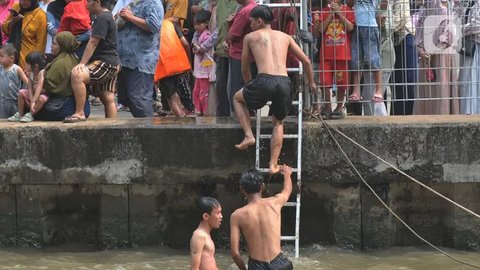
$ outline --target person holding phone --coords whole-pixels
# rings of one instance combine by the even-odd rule
[[[19,53],[18,65],[23,68],[25,67],[25,57],[31,52],[36,51],[43,52],[45,51],[47,35],[47,20],[45,12],[40,8],[38,2],[35,0],[20,0],[19,2],[13,5],[5,22],[3,23],[2,28],[3,33],[10,36],[8,42],[13,44]]]

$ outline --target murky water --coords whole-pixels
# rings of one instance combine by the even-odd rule
[[[137,249],[117,251],[79,252],[62,252],[50,249],[37,250],[31,249],[0,249],[0,269],[28,269],[34,270],[38,269],[61,270],[120,270],[161,269],[189,269],[189,262],[188,251],[182,251],[165,248],[157,248],[153,249]],[[474,269],[454,262],[442,255],[432,251],[414,248],[395,248],[382,251],[366,252],[348,251],[335,248],[326,248],[318,245],[314,245],[307,248],[302,248],[300,259],[294,261],[295,269],[356,270],[360,269],[373,270],[449,270]],[[480,266],[480,252],[464,252],[449,250],[454,256]],[[217,252],[216,258],[220,269],[234,269],[228,251],[221,251]],[[291,254],[292,250],[287,248],[286,252]]]

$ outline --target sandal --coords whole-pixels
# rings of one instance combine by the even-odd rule
[[[379,103],[384,101],[383,96],[384,95],[375,94],[373,97],[372,101],[374,102],[378,102]]]
[[[361,97],[353,94],[348,97],[348,101],[352,103],[360,102],[362,99]]]
[[[344,119],[346,115],[345,110],[343,107],[342,109],[336,108],[331,114],[331,119]]]
[[[87,120],[86,118],[81,118],[77,116],[73,115],[66,117],[63,121],[63,123],[74,123],[83,122]]]
[[[320,115],[319,116],[323,119],[325,120],[330,118],[332,113],[331,109],[328,109],[324,108],[320,111]]]

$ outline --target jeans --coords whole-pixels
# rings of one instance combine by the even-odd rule
[[[141,72],[137,69],[131,69],[126,67],[122,67],[118,77],[118,91],[126,94],[127,102],[131,112],[134,117],[148,117],[153,116],[153,107],[152,109],[153,102],[152,98],[153,94],[154,84],[153,82],[154,78],[153,74],[149,74]]]

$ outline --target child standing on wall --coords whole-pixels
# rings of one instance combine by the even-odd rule
[[[212,34],[208,29],[208,25],[211,15],[209,11],[202,10],[195,14],[194,18],[195,32],[192,41],[192,50],[194,54],[194,69],[193,74],[195,77],[195,81],[193,95],[193,99],[196,113],[201,116],[206,115],[207,114],[209,91],[210,87],[216,80],[215,75],[216,67],[213,58],[213,47],[206,51],[204,44]]]
[[[27,86],[28,79],[21,67],[15,64],[14,65],[17,52],[15,48],[12,44],[7,43],[0,50],[0,118],[6,118],[12,116],[17,110],[17,104],[18,92],[22,85],[22,81]]]
[[[354,12],[351,7],[342,4],[342,0],[331,0],[328,6],[322,9],[319,15],[316,16],[318,21],[315,22],[315,30],[317,34],[322,34],[322,42],[320,50],[320,68],[321,72],[319,76],[320,84],[323,90],[326,103],[321,112],[322,117],[343,117],[344,113],[344,102],[345,94],[349,84],[349,77],[348,63],[351,58],[350,42],[350,32],[354,30],[355,19]],[[337,87],[337,105],[333,113],[331,106],[331,95],[330,90],[335,84]]]
[[[349,102],[359,102],[361,99],[360,83],[363,69],[369,72],[372,72],[375,85],[375,93],[372,100],[374,102],[383,102],[382,76],[380,50],[380,37],[379,28],[377,22],[377,14],[378,0],[356,0],[354,8],[355,12],[356,24],[357,25],[352,35],[351,52],[352,56],[351,60],[352,78],[353,89],[352,93],[349,97]]]
[[[39,111],[48,100],[48,94],[43,88],[44,76],[44,72],[46,65],[46,60],[45,55],[39,52],[31,52],[26,57],[25,71],[28,75],[28,80],[27,89],[22,89],[19,91],[18,104],[18,112],[8,118],[8,121],[13,122],[17,122],[19,121],[25,123],[31,122],[34,120],[33,115]],[[25,108],[29,108],[29,112],[25,113]]]

